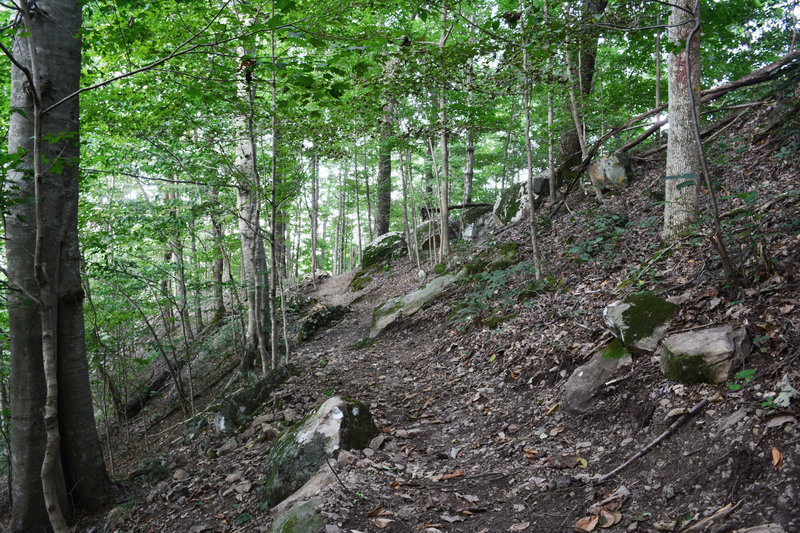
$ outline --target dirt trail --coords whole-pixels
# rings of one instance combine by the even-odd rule
[[[739,401],[733,399],[707,411],[617,476],[600,485],[585,484],[589,476],[610,471],[672,423],[665,415],[672,407],[688,407],[700,397],[713,395],[714,387],[698,386],[690,392],[681,386],[664,387],[656,362],[643,362],[633,370],[633,382],[654,382],[654,386],[611,387],[611,397],[588,416],[565,413],[558,406],[565,375],[546,358],[531,357],[530,379],[523,380],[494,360],[499,354],[485,352],[475,336],[461,335],[454,327],[445,325],[435,307],[390,327],[367,349],[352,350],[348,347],[368,334],[371,309],[410,281],[412,267],[395,279],[386,279],[367,288],[346,320],[299,349],[298,357],[304,368],[317,368],[293,385],[300,396],[320,391],[360,398],[368,404],[384,434],[383,441],[359,454],[357,463],[338,472],[342,482],[322,494],[328,531],[362,531],[567,532],[582,518],[608,511],[621,521],[603,531],[679,531],[679,525],[714,513],[733,498],[741,501],[735,520],[720,516],[715,523],[735,526],[769,522],[779,517],[791,532],[799,528],[789,496],[798,490],[796,475],[789,475],[790,482],[777,485],[782,497],[765,509],[761,492],[778,477],[769,474],[757,438],[759,422],[737,425],[743,418],[730,419]],[[352,298],[353,292],[341,293],[346,277],[327,279],[313,296],[335,304]],[[720,447],[720,442],[750,433],[743,444]]]

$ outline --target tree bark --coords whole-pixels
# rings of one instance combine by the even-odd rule
[[[392,147],[391,126],[393,118],[393,105],[390,101],[384,108],[384,112],[383,123],[379,142],[378,161],[377,196],[377,210],[375,218],[375,236],[377,237],[389,232],[391,201],[391,159]]]
[[[440,215],[440,261],[445,261],[450,253],[449,228],[449,163],[448,134],[446,108],[445,86],[441,86],[439,94],[439,114],[441,165],[441,180],[439,193]],[[442,9],[441,23],[442,27],[439,42],[439,51],[442,55],[450,32],[447,26],[447,7]]]
[[[12,205],[5,217],[6,245],[9,284],[13,289],[9,295],[9,327],[11,351],[12,485],[13,504],[11,522],[12,531],[44,530],[50,526],[43,487],[44,483],[54,501],[65,513],[69,511],[67,492],[76,506],[96,511],[108,501],[111,485],[106,471],[94,421],[86,353],[77,223],[79,137],[77,97],[51,109],[47,107],[79,89],[81,44],[80,39],[81,7],[75,0],[43,0],[37,3],[37,13],[28,13],[28,3],[18,2],[27,22],[14,41],[11,87],[11,106],[21,111],[11,115],[9,129],[9,153],[25,151],[21,170],[10,171],[9,178],[19,202]],[[44,412],[48,386],[51,396],[46,416],[51,433],[46,435]],[[43,465],[47,446],[51,449],[47,465]],[[44,143],[47,136],[58,140]],[[56,430],[59,442],[52,439]]]
[[[257,353],[261,360],[268,359],[266,341],[266,321],[269,314],[269,303],[265,297],[266,291],[266,256],[260,228],[260,191],[253,129],[254,95],[255,89],[245,71],[238,88],[240,99],[245,110],[236,120],[236,129],[238,136],[234,165],[237,172],[237,185],[236,189],[238,220],[238,227],[240,235],[243,278],[242,282],[247,296],[247,327],[244,352],[240,367],[243,372],[252,369]],[[239,53],[242,58],[248,57],[246,51],[240,48]]]
[[[668,57],[669,123],[666,169],[664,222],[662,237],[665,241],[671,241],[682,235],[696,218],[698,203],[698,183],[701,178],[701,166],[700,155],[694,136],[691,105],[692,101],[687,82],[687,53],[691,68],[689,69],[691,89],[694,93],[694,104],[699,107],[700,97],[700,46],[698,33],[692,40],[688,50],[683,47],[679,54],[670,53]],[[668,36],[671,43],[679,46],[686,41],[694,25],[694,18],[692,14],[695,0],[676,0],[670,14]]]

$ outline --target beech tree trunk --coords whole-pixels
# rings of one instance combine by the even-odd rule
[[[51,109],[51,105],[79,89],[81,49],[80,35],[81,7],[77,0],[40,0],[35,13],[28,11],[28,3],[18,2],[26,23],[14,40],[11,86],[11,106],[21,111],[11,114],[9,129],[9,153],[25,151],[22,168],[8,174],[16,200],[6,214],[5,229],[9,292],[9,326],[11,353],[12,487],[11,531],[45,531],[51,526],[61,528],[56,512],[69,513],[68,492],[75,506],[95,511],[107,503],[111,488],[94,422],[85,340],[77,222],[78,199],[79,101],[75,97]],[[44,138],[58,139],[43,143]]]
[[[700,154],[694,136],[690,93],[687,83],[687,54],[691,64],[689,81],[693,92],[695,105],[699,107],[700,97],[700,46],[698,32],[692,40],[688,49],[681,47],[681,52],[677,55],[670,53],[668,57],[669,124],[666,167],[664,223],[662,237],[666,241],[673,240],[685,232],[696,217],[698,202],[698,183],[701,178],[701,167]],[[670,14],[668,36],[670,42],[677,45],[684,44],[694,26],[694,17],[690,14],[694,9],[695,0],[676,0]]]
[[[234,165],[237,172],[237,185],[236,190],[239,234],[240,234],[243,283],[247,299],[247,327],[244,352],[240,367],[242,371],[250,370],[258,353],[260,360],[268,360],[266,336],[267,329],[266,322],[269,315],[269,303],[266,297],[266,255],[260,227],[260,192],[253,128],[254,88],[246,70],[238,86],[239,95],[245,110],[236,120],[236,128],[238,136]],[[242,58],[247,58],[247,53],[241,48],[238,52]]]

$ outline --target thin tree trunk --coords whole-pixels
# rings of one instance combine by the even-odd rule
[[[365,187],[365,192],[367,208],[367,220],[368,236],[370,244],[373,240],[373,227],[372,206],[370,194],[370,185],[368,165],[368,155],[367,144],[365,140],[364,147],[364,165]]]
[[[535,275],[536,280],[541,280],[542,275],[541,260],[538,242],[536,223],[536,209],[535,197],[533,189],[533,167],[532,148],[530,134],[530,127],[531,123],[530,112],[530,76],[528,70],[527,45],[526,41],[525,28],[526,11],[523,0],[520,0],[520,11],[522,15],[520,22],[523,64],[523,101],[525,116],[525,127],[524,131],[527,159],[527,192],[530,209],[529,212],[529,224],[531,236],[532,248],[534,257]]]
[[[440,148],[442,164],[441,175],[441,181],[439,193],[440,207],[440,261],[444,261],[450,256],[449,225],[449,160],[448,137],[445,89],[442,85],[439,95]],[[443,7],[441,19],[442,27],[439,42],[439,50],[442,55],[451,29],[447,27],[447,7]]]
[[[358,263],[360,264],[362,256],[362,238],[361,233],[362,224],[361,220],[360,203],[359,181],[358,174],[358,168],[357,145],[356,141],[354,139],[353,147],[354,151],[353,158],[353,162],[354,166],[353,169],[355,184],[355,203],[356,209],[357,231],[358,257]]]

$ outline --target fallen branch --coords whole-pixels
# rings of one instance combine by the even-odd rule
[[[592,480],[594,483],[601,483],[610,477],[616,474],[646,454],[650,450],[663,441],[673,433],[690,419],[701,411],[709,404],[709,400],[705,398],[692,407],[689,412],[681,416],[662,433],[647,445],[622,464],[610,472]]]

